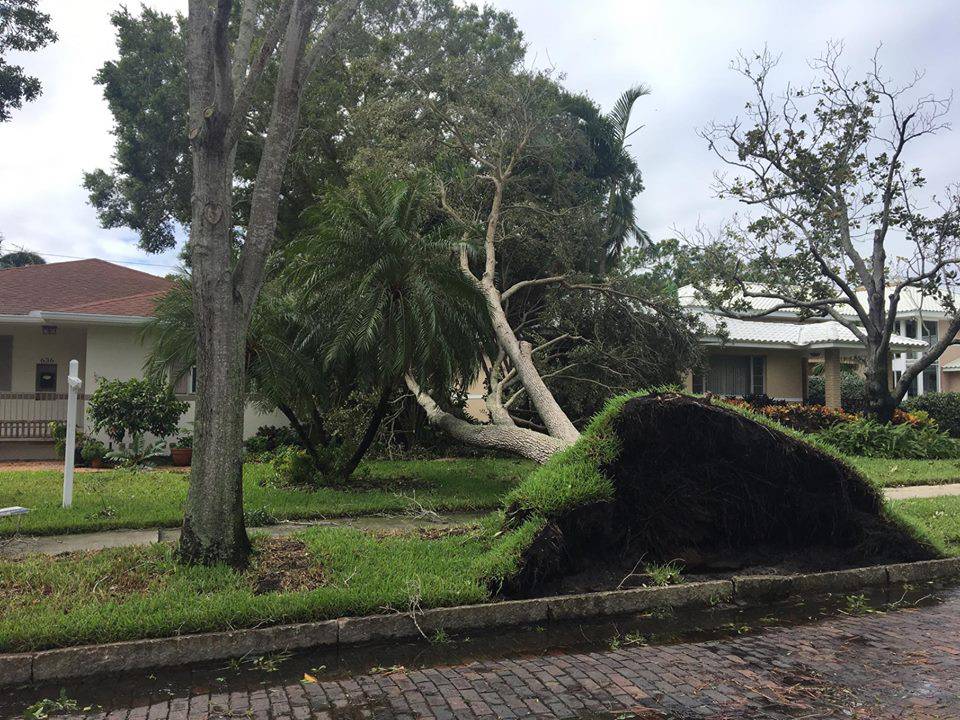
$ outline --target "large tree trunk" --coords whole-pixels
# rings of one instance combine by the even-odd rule
[[[424,392],[412,376],[407,375],[405,379],[408,388],[427,415],[428,420],[455,439],[470,445],[509,452],[542,463],[570,443],[545,434],[511,425],[472,424],[441,409],[428,393]]]
[[[499,344],[510,359],[520,378],[528,397],[540,416],[550,435],[559,440],[570,443],[574,442],[579,438],[580,434],[547,387],[533,361],[531,347],[529,343],[519,341],[511,326],[501,305],[498,291],[493,286],[484,288],[492,324]]]
[[[230,27],[233,0],[190,0],[186,48],[193,183],[190,240],[192,248],[194,307],[197,330],[197,363],[196,446],[179,552],[181,560],[188,563],[246,565],[250,547],[243,523],[242,486],[242,440],[244,397],[244,349],[248,323],[263,282],[266,259],[274,238],[283,176],[297,126],[303,85],[320,58],[329,54],[337,37],[356,11],[359,0],[342,0],[308,54],[305,47],[319,4],[314,0],[283,0],[259,43],[252,38],[257,0],[244,1],[233,58]],[[232,192],[236,146],[245,129],[256,89],[277,48],[279,52],[272,107],[253,188],[249,218],[239,256],[234,262]]]
[[[891,421],[894,411],[898,404],[890,390],[889,381],[888,353],[884,350],[880,350],[868,345],[865,373],[865,386],[866,404],[865,413],[880,423],[887,423]]]
[[[194,151],[194,186],[191,231],[194,309],[197,333],[197,398],[195,412],[195,450],[179,552],[182,561],[190,563],[245,565],[250,547],[243,520],[242,487],[242,466],[244,363],[246,324],[243,305],[232,291],[230,244],[230,188],[224,155],[216,147],[201,143]]]

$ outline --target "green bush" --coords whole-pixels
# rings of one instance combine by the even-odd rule
[[[258,428],[255,435],[245,440],[244,446],[247,453],[254,456],[270,453],[276,450],[287,447],[299,447],[302,443],[293,428],[286,426],[281,427],[265,425]]]
[[[870,457],[898,459],[947,459],[960,457],[960,446],[947,434],[939,431],[935,425],[915,426],[908,424],[882,424],[870,419],[859,419],[852,422],[837,425],[817,433],[816,437],[843,454]]]
[[[866,403],[865,379],[852,372],[842,372],[841,377],[841,403],[844,410],[850,412],[862,412]],[[825,378],[821,375],[814,375],[809,378],[807,400],[808,404],[825,405]]]
[[[180,416],[188,409],[188,403],[178,400],[170,386],[144,379],[133,378],[125,381],[100,379],[96,390],[88,401],[88,411],[96,431],[104,431],[114,442],[121,443],[128,434],[134,442],[148,432],[161,439],[171,435],[176,431]]]
[[[104,443],[94,438],[87,438],[83,443],[81,449],[81,456],[84,462],[88,464],[95,460],[103,460],[109,450]]]
[[[60,460],[64,459],[65,454],[67,427],[65,422],[59,421],[51,421],[48,426],[51,438],[54,442],[54,450],[56,455]],[[75,464],[83,463],[82,448],[86,441],[87,437],[83,432],[77,430],[75,436],[75,443],[74,460]]]
[[[937,424],[941,430],[956,438],[960,438],[960,393],[954,392],[929,393],[910,399],[903,403],[903,408],[908,412],[913,413],[919,411],[926,412]]]
[[[294,486],[317,485],[318,471],[312,459],[304,449],[291,446],[287,446],[275,450],[271,463],[274,472],[270,482],[280,487]]]

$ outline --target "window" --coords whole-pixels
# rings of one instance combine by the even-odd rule
[[[938,368],[935,364],[926,368],[922,373],[922,384],[923,394],[935,392],[939,391],[938,380]]]
[[[692,390],[697,393],[709,392],[727,396],[744,396],[754,394],[761,394],[766,391],[765,380],[765,356],[710,355],[705,373],[694,373],[692,380]]]
[[[9,335],[4,335],[0,337],[0,391],[10,391],[12,388],[12,351],[13,337]]]
[[[916,320],[907,320],[903,322],[903,334],[908,337],[913,338],[919,338],[918,331],[918,325]],[[915,359],[919,357],[919,353],[915,351],[912,351],[907,354],[908,359]]]
[[[936,321],[923,321],[923,332],[922,339],[930,345],[935,344],[938,340],[938,325]]]
[[[751,393],[755,395],[760,395],[765,394],[766,390],[765,385],[765,356],[754,356],[752,359],[752,382]]]
[[[50,363],[40,363],[36,365],[36,373],[35,392],[56,392],[57,388],[57,365]]]

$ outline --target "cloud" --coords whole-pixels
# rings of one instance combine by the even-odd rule
[[[644,126],[630,141],[648,186],[638,201],[638,215],[655,239],[671,236],[674,228],[691,229],[699,221],[715,226],[738,209],[735,203],[714,199],[710,190],[712,175],[719,166],[695,131],[712,120],[734,118],[749,96],[749,88],[728,66],[738,51],[754,52],[766,46],[783,57],[775,78],[780,82],[802,82],[811,76],[806,61],[820,53],[829,40],[844,40],[848,62],[862,72],[878,44],[886,70],[894,77],[909,78],[915,69],[926,69],[925,89],[944,95],[951,90],[960,56],[954,40],[960,33],[960,3],[944,0],[908,4],[870,0],[814,0],[801,3],[766,0],[590,0],[493,0],[493,4],[516,15],[529,44],[531,58],[540,66],[551,65],[566,75],[566,86],[587,93],[607,109],[625,88],[639,81],[652,86],[654,93],[637,104],[634,121]],[[22,56],[20,61],[44,82],[44,95],[0,127],[0,229],[8,243],[51,254],[99,257],[176,266],[175,252],[153,257],[136,249],[136,238],[129,231],[101,229],[80,185],[83,171],[108,166],[112,150],[111,117],[92,77],[101,64],[116,54],[109,13],[121,4],[112,0],[48,0],[41,5],[51,14],[61,41],[37,53]],[[932,191],[960,179],[960,145],[956,134],[946,134],[921,143],[908,162],[925,168]],[[148,0],[148,4],[169,11],[186,11],[186,0]],[[143,267],[162,274],[169,267]]]

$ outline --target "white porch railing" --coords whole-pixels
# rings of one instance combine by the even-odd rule
[[[68,393],[23,393],[1,392],[0,397],[0,440],[51,440],[49,424],[54,421],[66,422]],[[82,429],[86,396],[80,394],[77,411],[77,426]]]

